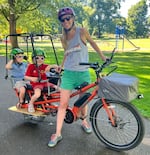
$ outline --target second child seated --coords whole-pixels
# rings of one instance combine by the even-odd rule
[[[39,79],[41,80],[45,80],[47,79],[46,74],[46,72],[50,70],[50,68],[56,68],[54,69],[58,70],[58,66],[56,65],[52,65],[44,64],[44,60],[46,55],[45,56],[45,52],[41,49],[35,49],[34,54],[33,52],[32,58],[33,64],[31,64],[29,65],[25,74],[25,79],[30,81],[31,84],[33,88],[34,92],[33,96],[32,96],[28,106],[28,112],[32,113],[36,112],[35,111],[33,103],[41,96],[41,92],[45,86],[46,88],[47,86],[47,82],[44,82],[40,83]]]

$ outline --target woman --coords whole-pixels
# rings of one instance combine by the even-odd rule
[[[84,28],[77,27],[75,24],[75,14],[73,9],[69,7],[64,7],[66,8],[61,8],[58,13],[58,18],[62,25],[63,29],[63,34],[61,39],[62,45],[65,51],[64,58],[62,65],[64,68],[64,73],[62,77],[61,88],[60,97],[61,97],[57,115],[56,133],[52,135],[50,140],[48,144],[49,147],[54,147],[62,138],[61,132],[66,112],[66,109],[68,105],[70,97],[71,91],[77,86],[84,82],[86,82],[90,83],[90,77],[89,72],[86,66],[82,66],[78,64],[81,62],[89,62],[88,55],[87,41],[90,43],[93,48],[100,56],[102,60],[105,60],[106,58],[93,40],[86,29]],[[87,133],[91,133],[92,132],[91,128],[86,119],[87,113],[87,106],[85,106],[81,113],[83,119],[84,118],[81,125],[82,129]]]

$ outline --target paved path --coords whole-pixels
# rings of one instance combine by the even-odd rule
[[[98,141],[97,137],[93,133],[89,135],[85,134],[80,128],[80,121],[74,123],[70,125],[68,124],[64,124],[63,133],[63,141],[60,142],[57,147],[53,148],[48,148],[47,143],[51,134],[54,133],[55,129],[56,117],[48,117],[48,121],[52,122],[50,124],[46,122],[38,124],[31,124],[24,121],[22,114],[17,113],[9,111],[8,112],[8,108],[18,102],[14,92],[11,88],[9,81],[4,79],[5,75],[5,68],[4,70],[5,61],[4,57],[0,57],[0,155],[43,155],[84,155],[150,155],[150,121],[144,119],[146,128],[146,133],[142,143],[137,147],[129,151],[123,152],[118,152],[107,149],[102,143]]]

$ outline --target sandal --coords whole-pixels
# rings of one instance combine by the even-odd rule
[[[48,144],[49,147],[53,147],[57,145],[57,143],[61,141],[62,140],[62,136],[60,135],[61,136],[56,136],[54,133],[51,137],[51,138]]]
[[[81,128],[82,126],[83,131],[88,134],[92,133],[92,130],[89,124],[85,123],[82,123]]]
[[[16,105],[16,108],[19,109],[22,107],[22,103],[18,102]]]

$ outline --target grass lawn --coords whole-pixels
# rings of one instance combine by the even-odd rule
[[[150,110],[149,105],[150,97],[149,92],[150,92],[149,88],[150,84],[149,85],[150,77],[150,49],[149,45],[150,39],[135,39],[130,41],[136,45],[136,46],[141,48],[139,50],[135,51],[135,47],[128,42],[129,41],[124,41],[124,48],[122,51],[122,40],[119,41],[118,46],[121,49],[115,54],[113,62],[114,61],[116,65],[117,63],[118,68],[115,72],[132,75],[138,77],[139,81],[139,90],[144,96],[144,98],[139,100],[134,100],[132,103],[137,107],[141,114],[145,117],[150,118]],[[39,46],[43,48],[46,52],[47,53],[47,57],[46,62],[48,63],[50,62],[51,64],[56,63],[53,52],[53,50],[50,45],[44,44],[45,43],[38,45],[37,43],[37,46]],[[110,40],[110,43],[107,39],[107,41],[103,40],[105,41],[97,41],[101,48],[101,49],[105,49],[105,53],[109,58],[110,52],[107,51],[111,51],[115,45],[115,41]],[[61,47],[60,43],[57,42],[53,44],[55,45],[59,63],[61,63],[63,56],[63,50],[59,47]],[[101,62],[97,53],[93,52],[91,48],[89,48],[90,53],[89,51],[90,62],[97,62],[95,61]],[[4,44],[0,44],[0,55],[5,55],[5,46]],[[94,74],[91,70],[92,80],[94,80]],[[22,44],[23,48],[27,47],[23,44]],[[30,48],[29,49],[29,51],[33,51]]]
[[[126,74],[130,75],[135,76],[139,79],[139,92],[144,95],[144,98],[142,99],[132,101],[132,102],[138,109],[143,116],[150,118],[150,114],[149,101],[150,100],[149,89],[150,83],[149,85],[150,77],[150,51],[149,53],[139,52],[123,52],[121,53],[116,53],[113,60],[118,67],[118,68],[115,72]],[[90,53],[91,58],[90,61],[92,62],[96,60],[97,61],[99,61],[99,58],[98,58],[96,53]],[[109,55],[108,53],[107,55]]]

